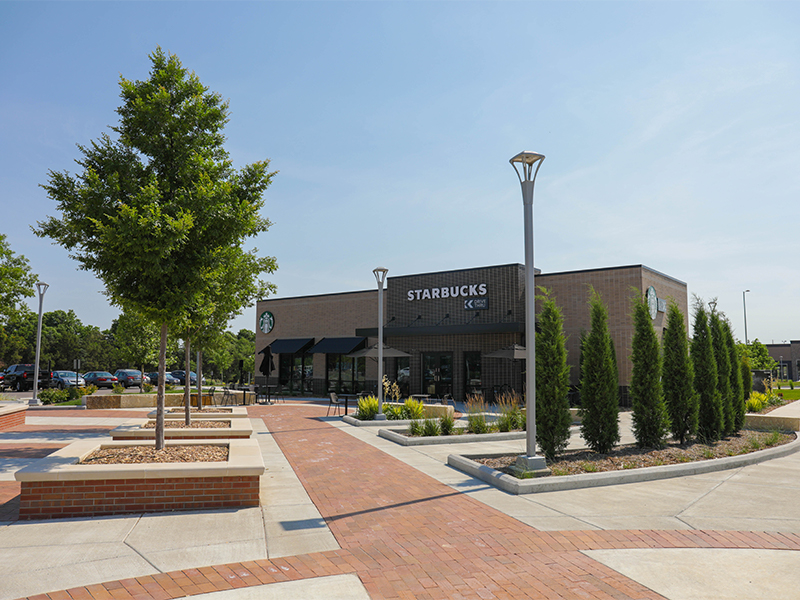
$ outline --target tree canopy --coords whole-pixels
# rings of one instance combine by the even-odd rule
[[[257,281],[261,273],[275,270],[275,258],[261,258],[243,248],[244,241],[268,229],[270,222],[259,214],[264,205],[263,194],[274,176],[266,159],[235,170],[223,145],[223,129],[228,120],[228,103],[201,83],[197,76],[183,67],[178,57],[158,48],[149,56],[152,64],[149,78],[141,82],[120,78],[122,104],[117,110],[120,124],[111,128],[117,135],[115,139],[105,133],[87,146],[78,146],[82,156],[77,162],[83,171],[76,175],[51,170],[44,188],[57,205],[61,218],[49,217],[38,224],[37,235],[51,238],[67,249],[83,270],[93,271],[103,282],[110,301],[125,311],[132,311],[161,326],[158,405],[157,447],[163,446],[163,379],[168,327],[192,323],[201,307],[211,314],[234,314],[266,287]],[[237,273],[236,290],[226,289],[232,268]]]
[[[6,234],[0,234],[0,323],[4,323],[14,314],[22,309],[21,300],[26,297],[31,297],[35,296],[34,287],[37,277],[31,270],[28,259],[22,255],[16,255],[9,246]]]

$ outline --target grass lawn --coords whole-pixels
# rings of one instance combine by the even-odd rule
[[[785,400],[790,401],[796,400],[800,400],[800,388],[793,389],[788,389],[788,387],[784,387],[783,389],[776,389],[772,390],[777,394],[781,394]]]

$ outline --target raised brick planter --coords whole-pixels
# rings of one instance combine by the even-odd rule
[[[0,431],[10,429],[17,426],[25,424],[27,406],[25,405],[19,406],[7,405],[5,406],[0,406]]]
[[[212,419],[216,420],[228,418],[249,418],[246,407],[242,406],[232,406],[228,407],[219,407],[219,412],[191,412],[192,420],[199,419]],[[171,407],[167,407],[165,411],[165,419],[184,419],[185,412],[183,407],[177,408]],[[158,414],[155,410],[146,414],[148,418],[154,420]]]
[[[97,465],[78,465],[80,458],[99,448],[138,444],[138,442],[120,442],[100,443],[96,440],[84,440],[70,445],[16,473],[15,477],[21,484],[19,516],[20,520],[78,517],[150,512],[198,510],[259,506],[259,481],[265,466],[256,440],[231,440],[218,443],[229,446],[228,462]],[[207,443],[202,442],[169,442],[168,445]]]
[[[166,440],[177,439],[183,440],[198,439],[212,440],[233,439],[249,439],[253,432],[250,420],[229,416],[216,416],[214,420],[227,422],[230,427],[216,428],[164,428],[164,436]],[[155,440],[155,428],[144,428],[146,424],[153,423],[153,420],[143,419],[134,419],[112,430],[110,434],[113,440]]]

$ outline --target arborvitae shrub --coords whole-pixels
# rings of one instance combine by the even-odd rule
[[[684,316],[675,302],[670,301],[667,313],[667,321],[662,340],[663,352],[663,365],[662,386],[670,423],[671,435],[683,445],[689,437],[696,435],[698,421],[698,397],[693,385],[694,377],[693,367],[689,357],[687,336],[684,324]]]

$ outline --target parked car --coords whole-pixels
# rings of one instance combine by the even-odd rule
[[[3,383],[3,388],[10,388],[15,391],[20,392],[33,389],[33,375],[35,367],[33,364],[15,364],[8,367],[4,374]],[[52,372],[40,369],[38,381],[38,389],[45,389],[51,387],[52,381]]]
[[[164,381],[166,385],[179,385],[180,381],[176,378],[169,372],[166,371]],[[150,380],[150,384],[157,386],[158,384],[158,372],[152,372],[147,374]]]
[[[59,389],[63,389],[66,387],[84,387],[86,384],[85,379],[74,371],[53,371],[53,385]]]
[[[113,376],[117,377],[119,384],[126,388],[132,386],[141,388],[143,381],[141,371],[132,369],[118,369]]]
[[[180,385],[185,385],[185,372],[186,371],[182,370],[171,371],[171,375],[178,379]],[[190,372],[190,385],[196,385],[197,381],[197,376],[195,372]]]
[[[100,388],[104,387],[111,388],[118,383],[117,377],[106,371],[94,371],[83,374],[83,376],[87,385],[91,384]]]

